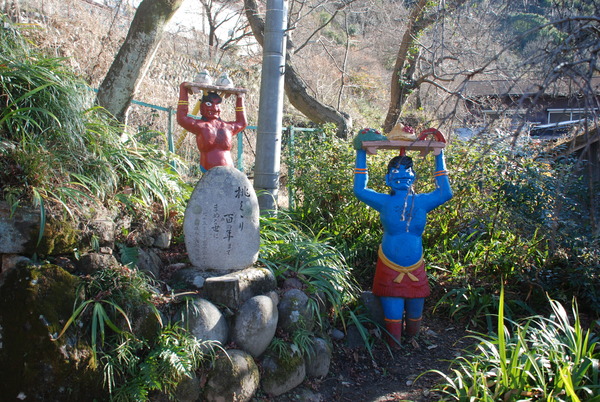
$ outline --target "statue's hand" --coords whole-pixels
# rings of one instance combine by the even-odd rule
[[[193,92],[191,88],[191,84],[188,82],[182,82],[180,85],[180,87],[181,89],[185,89],[190,95],[194,93]]]
[[[379,131],[370,128],[366,128],[361,130],[353,140],[353,147],[357,150],[362,149],[362,141],[388,141],[388,138],[384,135],[382,135]]]

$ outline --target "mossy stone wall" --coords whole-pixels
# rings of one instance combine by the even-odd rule
[[[102,374],[93,366],[89,347],[78,344],[75,337],[64,336],[57,340],[52,340],[60,331],[72,313],[78,279],[56,265],[47,264],[40,266],[20,266],[6,273],[3,282],[0,286],[0,379],[0,395],[7,400],[15,400],[19,397],[29,401],[80,401],[83,395],[88,400],[104,400],[101,384]]]

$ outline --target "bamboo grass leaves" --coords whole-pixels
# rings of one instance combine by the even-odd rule
[[[150,145],[144,144],[127,135],[125,127],[119,123],[102,108],[92,106],[93,93],[87,85],[63,64],[64,59],[45,57],[24,40],[17,28],[5,23],[0,33],[0,180],[3,190],[0,198],[6,198],[9,193],[19,201],[64,211],[71,216],[85,204],[120,202],[133,212],[147,215],[161,211],[166,216],[169,209],[184,198],[185,186],[168,163],[172,156]]]
[[[474,351],[469,351],[453,362],[451,374],[446,374],[436,370],[431,370],[443,377],[443,383],[438,387],[446,396],[445,400],[468,400],[487,401],[510,400],[597,401],[600,390],[598,368],[599,361],[598,338],[591,330],[584,330],[580,321],[577,305],[574,303],[572,312],[568,313],[562,304],[554,300],[549,301],[552,312],[550,317],[534,316],[515,323],[504,316],[504,289],[500,295],[499,311],[497,319],[497,335],[473,335],[479,343]]]

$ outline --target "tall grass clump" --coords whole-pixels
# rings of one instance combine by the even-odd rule
[[[338,323],[345,328],[350,324],[355,326],[363,339],[367,350],[371,353],[373,340],[370,335],[367,327],[375,324],[360,311],[358,300],[361,291],[351,268],[341,252],[331,244],[332,238],[326,237],[323,233],[315,234],[305,225],[280,212],[277,217],[261,216],[261,242],[259,262],[272,271],[281,286],[288,278],[300,281],[303,291],[309,296],[308,305],[317,324],[316,332],[327,332],[331,323]],[[306,356],[312,353],[313,333],[305,328],[302,324],[296,329],[289,339],[293,348]],[[289,352],[287,345],[276,337],[270,347],[282,357]]]
[[[332,318],[341,318],[342,310],[355,299],[360,291],[352,275],[352,271],[346,262],[344,256],[329,243],[328,239],[315,235],[305,226],[280,213],[278,217],[261,217],[261,243],[259,261],[273,272],[276,278],[281,282],[288,278],[298,279],[303,285],[303,289],[310,297],[311,305],[317,319],[321,318],[320,308],[326,305],[331,308]]]
[[[437,389],[445,396],[442,400],[513,401],[550,400],[555,401],[599,401],[600,386],[598,337],[590,329],[585,330],[580,322],[578,309],[575,303],[570,315],[558,301],[550,300],[552,312],[549,318],[538,316],[528,318],[518,322],[507,321],[504,316],[504,300],[502,292],[498,317],[498,331],[496,335],[474,335],[474,339],[479,342],[475,350],[467,352],[452,362],[450,373],[446,374],[437,370],[430,371],[443,377],[443,381]]]
[[[0,31],[0,159],[0,198],[12,204],[36,204],[53,212],[74,214],[81,210],[84,204],[120,202],[139,214],[150,214],[158,207],[163,213],[177,206],[186,190],[168,163],[169,156],[155,148],[138,143],[135,139],[125,134],[125,129],[101,108],[92,106],[93,93],[85,83],[66,67],[63,59],[47,57],[21,36],[18,28],[2,20],[3,27]]]

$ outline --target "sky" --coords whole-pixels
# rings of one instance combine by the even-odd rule
[[[174,33],[179,32],[184,34],[194,28],[202,32],[205,19],[202,12],[202,7],[199,0],[184,0],[180,8],[173,17],[168,26],[167,30]],[[97,3],[114,7],[120,3],[123,5],[129,5],[135,8],[140,4],[142,0],[92,0]],[[233,26],[230,24],[224,24],[223,28],[217,32],[218,36],[222,39],[226,38]]]

